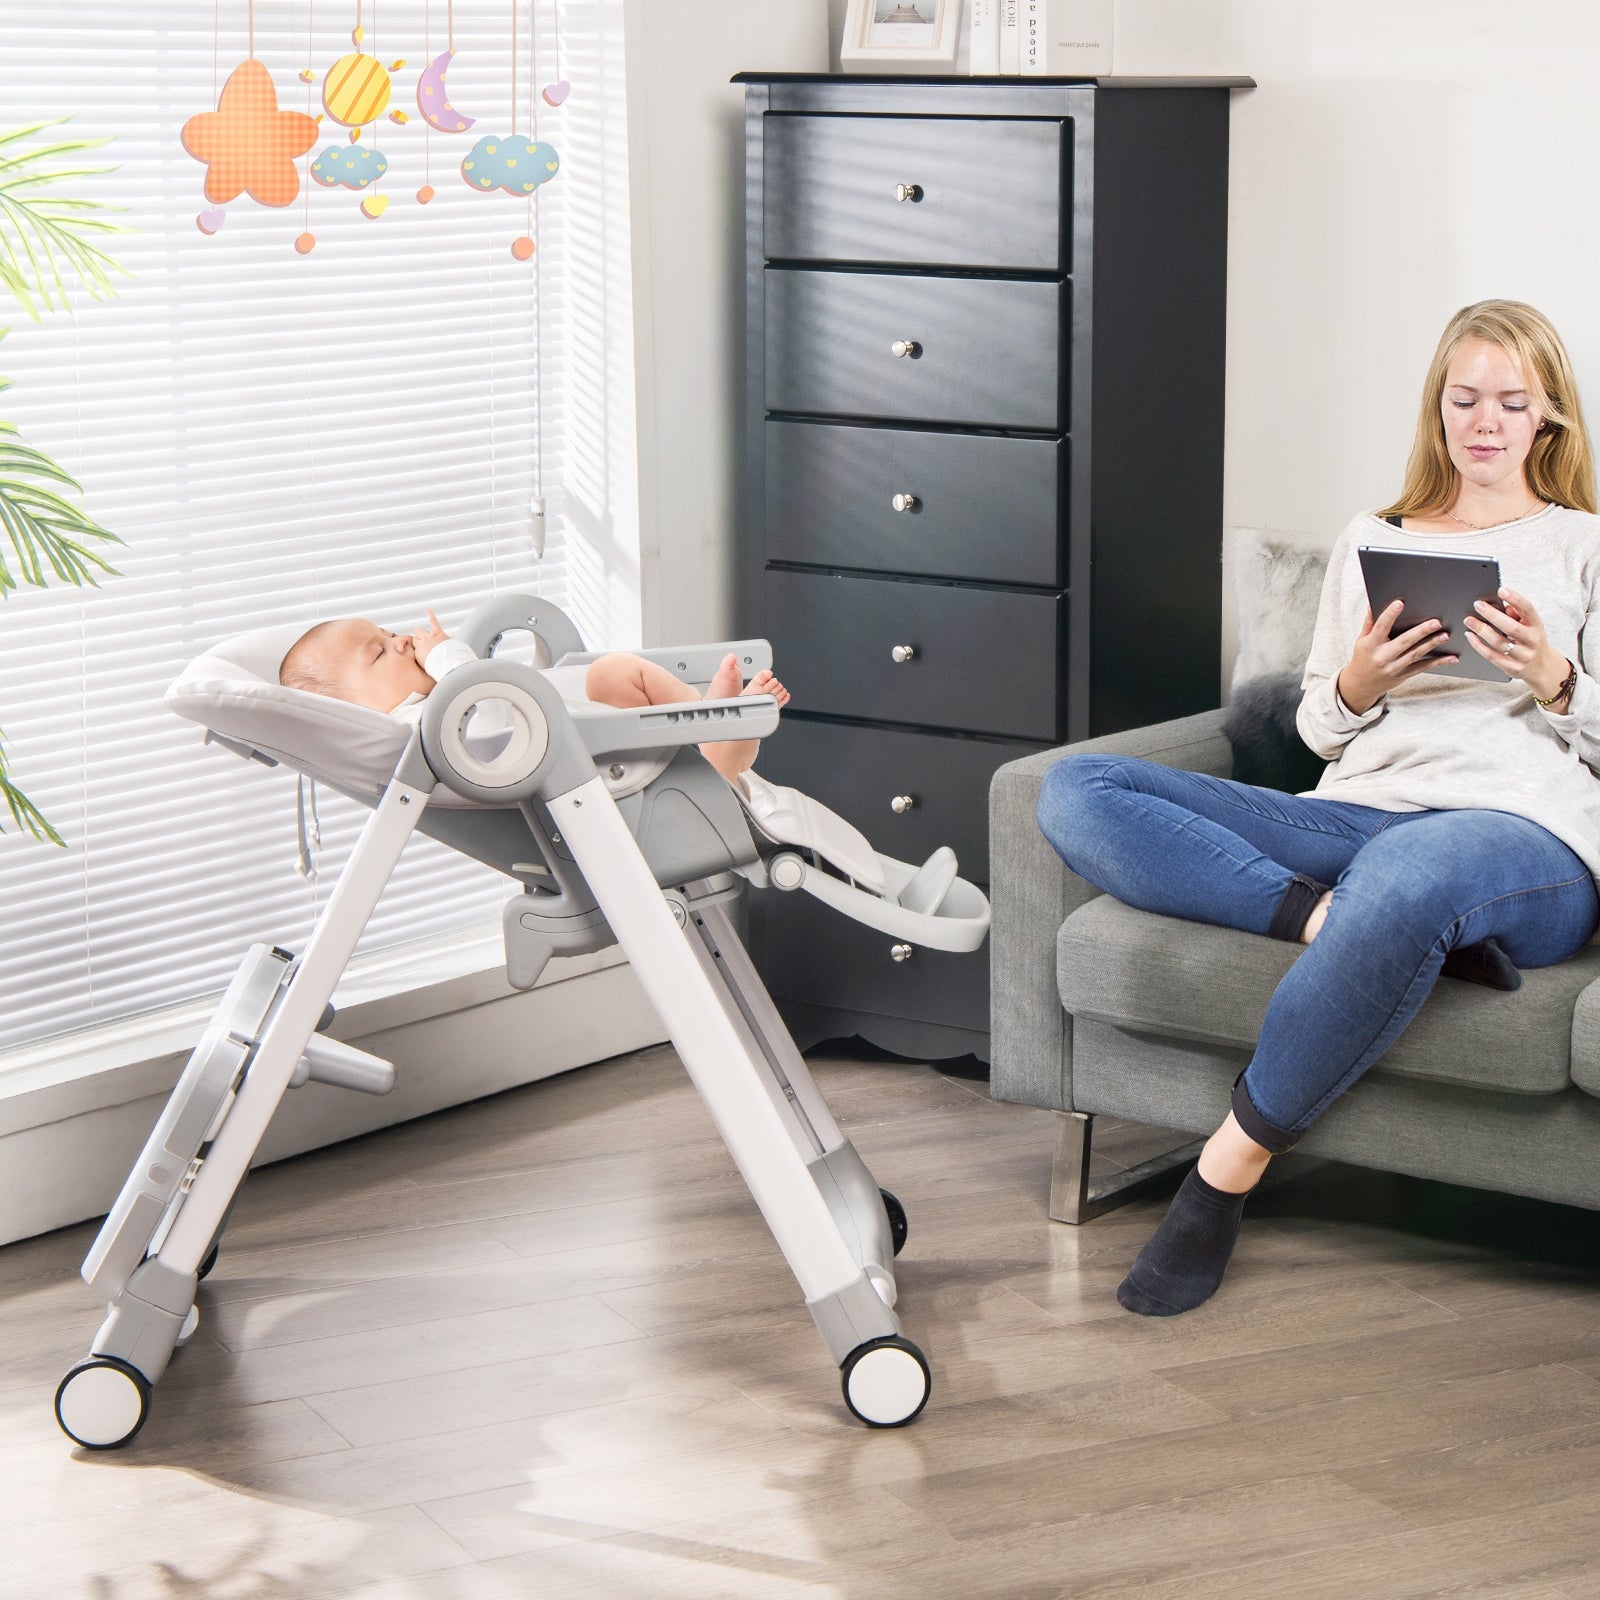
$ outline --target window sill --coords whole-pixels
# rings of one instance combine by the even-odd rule
[[[0,1053],[0,1136],[170,1091],[219,999],[214,995],[180,1005]],[[338,1015],[330,1036],[349,1040],[463,1010],[517,993],[505,978],[501,931],[498,920],[358,958],[347,970],[333,996]],[[624,963],[621,951],[615,945],[596,954],[552,959],[538,987]]]

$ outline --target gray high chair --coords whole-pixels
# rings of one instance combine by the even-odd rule
[[[931,1379],[923,1354],[899,1331],[893,1262],[907,1234],[903,1207],[877,1183],[835,1122],[738,939],[728,912],[745,885],[812,893],[845,914],[907,941],[947,950],[974,950],[988,931],[989,905],[943,848],[918,869],[877,854],[853,828],[803,795],[748,778],[738,792],[701,757],[698,743],[767,736],[779,725],[776,701],[763,695],[631,709],[567,703],[545,673],[493,652],[508,634],[534,633],[541,658],[566,669],[592,661],[570,620],[547,601],[508,595],[479,608],[457,632],[481,658],[448,674],[426,700],[419,728],[369,710],[278,686],[278,667],[301,628],[262,630],[209,651],[174,683],[167,704],[206,726],[208,740],[265,765],[286,764],[374,810],[302,954],[258,944],[247,953],[83,1264],[82,1277],[110,1306],[87,1357],[66,1375],[55,1394],[58,1423],[79,1444],[99,1450],[126,1444],[146,1420],[153,1386],[197,1323],[196,1286],[215,1264],[228,1211],[282,1093],[308,1079],[379,1094],[393,1086],[392,1065],[326,1035],[332,994],[408,837],[419,830],[521,882],[503,913],[508,978],[531,988],[551,957],[621,944],[797,1279],[856,1417],[873,1426],[903,1426],[927,1403]],[[764,640],[642,652],[690,683],[703,685],[730,649],[748,673],[771,663]]]

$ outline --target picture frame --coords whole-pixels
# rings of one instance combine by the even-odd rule
[[[951,65],[956,59],[963,0],[848,0],[839,59],[842,65],[859,64],[928,66]]]

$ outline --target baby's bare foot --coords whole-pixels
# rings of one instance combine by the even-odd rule
[[[737,697],[741,692],[743,682],[736,656],[730,652],[724,658],[710,681],[706,693],[707,699],[723,699]]]
[[[781,707],[787,704],[791,697],[790,693],[769,669],[761,669],[750,681],[741,692],[746,695],[771,695]]]

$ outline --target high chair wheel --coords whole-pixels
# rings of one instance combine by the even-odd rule
[[[217,1263],[220,1251],[220,1244],[213,1244],[209,1252],[200,1265],[197,1272],[197,1281],[203,1281],[212,1271]]]
[[[849,1354],[841,1368],[843,1396],[852,1413],[871,1427],[900,1427],[912,1422],[924,1407],[931,1391],[931,1374],[920,1349],[900,1335],[891,1335],[863,1343]]]
[[[903,1205],[894,1194],[880,1187],[879,1191],[886,1211],[889,1222],[893,1254],[898,1256],[907,1240],[909,1231],[907,1215]]]
[[[88,1449],[105,1450],[125,1445],[139,1432],[148,1416],[153,1387],[139,1370],[118,1358],[93,1356],[72,1367],[59,1386],[55,1398],[55,1412],[59,1426],[72,1440]]]

